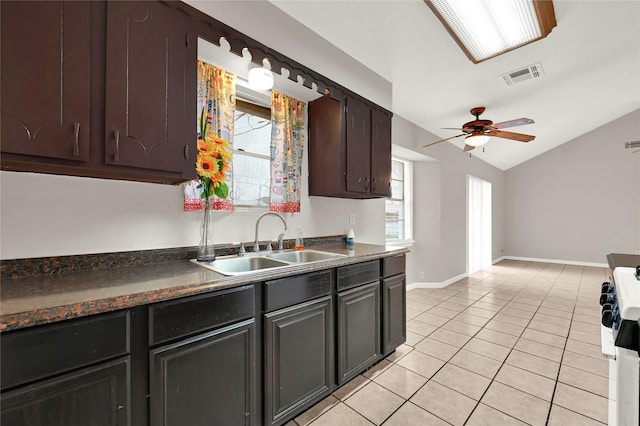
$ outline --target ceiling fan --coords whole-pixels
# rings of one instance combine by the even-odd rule
[[[445,141],[466,135],[464,151],[469,151],[488,142],[490,136],[492,136],[524,142],[529,142],[535,139],[535,136],[499,130],[505,128],[535,123],[534,120],[527,118],[521,118],[494,124],[491,120],[480,119],[479,116],[484,113],[486,107],[475,107],[470,110],[470,113],[475,116],[475,120],[464,124],[461,128],[444,128],[454,130],[462,130],[464,133],[437,141],[423,146],[428,147]]]

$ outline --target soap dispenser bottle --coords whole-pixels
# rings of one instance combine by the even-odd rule
[[[354,249],[354,243],[355,245],[354,236],[354,232],[352,228],[348,229],[346,241],[347,245],[347,248],[350,250]]]

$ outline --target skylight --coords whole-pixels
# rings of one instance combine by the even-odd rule
[[[549,0],[424,0],[473,63],[478,63],[532,42],[546,37],[556,25],[553,3]]]

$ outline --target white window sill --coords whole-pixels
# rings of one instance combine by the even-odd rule
[[[386,241],[386,245],[390,246],[409,247],[413,246],[415,242],[415,240],[411,239],[407,239],[403,240],[388,240]]]

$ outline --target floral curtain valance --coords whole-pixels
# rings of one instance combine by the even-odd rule
[[[224,161],[205,164],[200,161],[196,166],[200,176],[203,168],[207,169],[215,185],[223,181],[228,188],[232,188],[232,175],[230,166],[232,159],[232,145],[234,129],[236,86],[236,75],[204,62],[198,60],[198,83],[197,92],[198,114],[197,118],[199,146],[199,150],[210,148],[213,143],[214,156],[221,156]],[[185,186],[184,210],[200,210],[204,208],[201,202],[202,188],[198,188],[199,181],[195,180]],[[222,198],[213,196],[212,210],[219,210],[234,211],[232,197]]]
[[[271,177],[269,210],[273,212],[300,212],[300,202],[301,170],[304,146],[305,122],[305,103],[280,93],[272,92],[272,103],[271,112],[272,128],[271,151]]]

